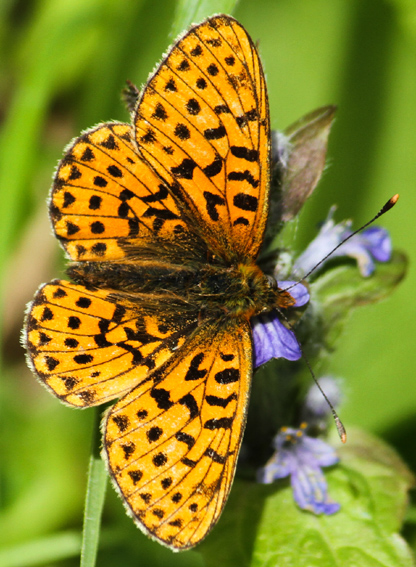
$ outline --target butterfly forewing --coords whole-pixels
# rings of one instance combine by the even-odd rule
[[[109,291],[91,291],[82,286],[58,279],[41,287],[31,305],[26,324],[26,342],[30,363],[44,384],[64,402],[79,407],[87,407],[103,403],[119,397],[132,389],[154,369],[166,361],[172,354],[173,350],[181,346],[196,324],[195,320],[179,317],[173,322],[162,315],[147,314],[145,309],[138,310],[136,306],[122,304],[111,299]]]
[[[105,440],[105,449],[110,469],[124,499],[141,526],[149,534],[177,550],[192,547],[204,537],[217,521],[228,496],[234,474],[245,421],[252,374],[251,339],[249,323],[243,321],[235,321],[224,328],[210,322],[198,329],[182,348],[181,353],[151,375],[151,380],[140,385],[116,404],[107,417]]]
[[[136,139],[143,155],[156,171],[176,193],[178,200],[192,212],[212,250],[228,260],[256,256],[261,245],[267,213],[269,177],[269,119],[266,87],[259,57],[251,40],[241,25],[231,18],[219,15],[193,28],[170,51],[147,85],[138,103],[135,119]]]
[[[138,153],[131,136],[131,126],[119,123],[107,123],[86,132],[72,144],[57,170],[51,197],[50,213],[55,232],[72,260],[83,261],[111,261],[123,259],[130,249],[158,243],[162,247],[164,242],[174,242],[181,238],[183,247],[187,246],[186,241],[187,227],[167,187]]]

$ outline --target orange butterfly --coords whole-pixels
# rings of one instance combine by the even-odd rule
[[[41,287],[30,306],[26,324],[26,345],[31,366],[51,392],[71,406],[88,407],[120,398],[105,417],[103,451],[112,477],[139,526],[149,535],[175,550],[191,548],[203,539],[218,520],[231,488],[245,424],[253,369],[251,317],[296,304],[291,294],[278,288],[275,280],[263,274],[255,262],[262,244],[268,212],[270,164],[270,133],[267,91],[261,63],[254,44],[242,26],[232,18],[221,14],[191,28],[170,50],[140,94],[133,115],[133,124],[105,123],[85,132],[70,145],[56,172],[50,202],[50,214],[55,233],[72,261],[67,274],[77,283],[56,280]]]

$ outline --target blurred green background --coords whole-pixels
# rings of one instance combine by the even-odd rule
[[[119,98],[126,78],[141,86],[173,39],[171,33],[177,2],[172,0],[5,0],[0,3],[0,209],[3,310],[2,315],[3,361],[0,396],[1,409],[0,546],[7,548],[7,565],[76,565],[92,424],[91,412],[66,409],[40,386],[26,366],[19,340],[25,306],[41,283],[63,274],[63,255],[49,229],[46,202],[52,174],[66,144],[83,129],[111,119],[126,121],[130,119]],[[416,345],[415,273],[413,269],[416,244],[416,5],[412,0],[241,0],[233,13],[258,42],[267,77],[273,129],[282,129],[313,109],[332,102],[340,107],[330,138],[327,168],[317,190],[302,212],[297,231],[296,247],[301,251],[332,204],[338,204],[337,219],[353,218],[355,227],[369,220],[396,191],[402,195],[397,207],[381,220],[390,231],[396,248],[406,251],[410,258],[409,275],[388,301],[355,312],[331,361],[332,374],[345,378],[346,402],[341,412],[344,423],[363,426],[389,440],[416,470]],[[110,488],[105,509],[100,565],[131,564],[156,565],[201,565],[197,551],[176,556],[143,538],[125,515],[121,505]],[[222,2],[205,2],[205,16],[217,12]]]

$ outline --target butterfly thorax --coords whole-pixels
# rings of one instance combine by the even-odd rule
[[[287,308],[294,305],[295,301],[290,293],[278,288],[276,280],[272,277],[264,274],[256,264],[241,263],[236,266],[226,267],[208,266],[203,269],[203,274],[200,285],[200,295],[203,300],[208,311],[219,310],[231,317],[243,317],[247,319],[262,312],[270,311],[275,308]]]
[[[165,301],[182,301],[198,312],[210,317],[243,317],[248,320],[261,312],[268,312],[275,308],[285,309],[294,305],[295,301],[290,293],[279,288],[275,279],[263,273],[255,263],[238,263],[234,265],[193,263],[186,265],[164,261],[147,261],[126,263],[106,262],[86,262],[74,264],[68,270],[69,275],[78,283],[95,288],[106,288],[118,293],[128,294],[133,303],[135,295],[143,302],[143,296],[149,295],[149,299],[159,299]]]

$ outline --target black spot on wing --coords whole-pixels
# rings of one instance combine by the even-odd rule
[[[45,359],[44,359],[48,369],[50,372],[54,370],[59,364],[59,360],[56,359],[56,358],[48,356],[46,356]]]
[[[211,395],[207,395],[205,399],[207,403],[211,406],[215,406],[225,408],[232,401],[237,400],[237,396],[235,392],[234,393],[230,395],[225,398],[220,397]]]
[[[224,385],[236,382],[238,381],[240,377],[240,373],[238,369],[233,368],[229,368],[218,372],[215,375],[215,381],[220,384]]]
[[[220,196],[212,193],[208,191],[204,191],[203,195],[206,201],[206,209],[208,214],[213,221],[219,221],[219,214],[216,207],[220,205],[225,205],[225,200]]]
[[[123,449],[125,459],[127,460],[131,457],[135,450],[135,444],[130,442],[131,443],[127,443],[121,444],[122,451]]]
[[[166,410],[170,408],[174,404],[170,399],[170,392],[162,388],[153,388],[150,393],[151,397],[155,400],[159,409]]]
[[[205,130],[204,130],[203,134],[206,140],[210,141],[213,140],[217,140],[222,138],[226,136],[227,134],[225,127],[222,125],[218,126],[220,127],[214,128],[209,128]]]
[[[239,193],[234,196],[233,202],[235,206],[243,210],[247,211],[256,212],[258,205],[258,201],[257,197],[253,196],[243,193]]]
[[[96,210],[100,209],[102,202],[102,197],[101,197],[97,195],[94,195],[90,197],[88,206],[90,210]]]
[[[175,128],[174,132],[175,136],[179,138],[180,140],[184,141],[190,138],[191,134],[189,129],[185,124],[179,123],[178,123]]]
[[[170,78],[166,84],[165,87],[165,91],[170,92],[176,92],[177,90],[176,84],[173,78]]]
[[[206,429],[212,430],[223,429],[230,429],[232,426],[232,422],[233,424],[234,417],[223,417],[221,418],[214,418],[206,421],[204,425],[205,430]]]
[[[209,75],[214,76],[216,76],[219,72],[218,66],[213,63],[207,67],[207,71]]]
[[[171,168],[171,172],[176,178],[193,179],[193,172],[197,165],[195,161],[186,157],[179,166],[173,167]]]
[[[185,457],[181,459],[181,462],[187,466],[191,468],[195,467],[197,465],[197,461],[189,459]],[[173,496],[172,499],[173,501]]]
[[[120,432],[124,432],[127,428],[129,424],[129,420],[127,416],[125,415],[117,415],[112,417],[113,421],[117,426]]]
[[[211,461],[221,464],[225,464],[225,463],[227,459],[226,457],[221,455],[215,451],[215,450],[210,447],[208,448],[207,448],[204,454],[210,458],[213,460]]]
[[[186,104],[186,109],[190,115],[196,115],[200,113],[201,109],[201,107],[199,103],[195,98],[190,98]]]
[[[64,197],[63,208],[67,208],[68,207],[74,203],[76,199],[75,198],[70,192],[66,191],[65,190]]]
[[[233,171],[228,174],[228,180],[233,181],[231,180],[240,181],[247,181],[253,188],[257,188],[259,183],[259,181],[253,178],[252,174],[247,170],[246,170],[242,172],[240,171]]]
[[[149,443],[154,442],[158,440],[161,436],[163,434],[163,430],[160,427],[156,426],[152,426],[146,433]]]
[[[194,445],[196,441],[194,437],[193,436],[188,434],[181,431],[175,434],[175,438],[179,441],[185,443],[188,447],[188,449],[191,449]]]
[[[256,109],[253,109],[240,116],[236,117],[237,124],[241,127],[245,126],[248,122],[255,121],[258,119],[258,113]]]
[[[177,66],[177,70],[181,72],[187,71],[190,69],[190,65],[187,59],[183,59],[179,65]]]
[[[204,358],[204,353],[201,352],[194,356],[190,364],[187,372],[185,376],[185,380],[188,381],[199,380],[205,377],[207,370],[205,369],[200,370],[198,367],[202,362]]]
[[[81,161],[87,162],[92,161],[95,159],[95,156],[91,148],[90,147],[86,147],[82,156],[81,157]]]
[[[152,461],[155,466],[158,467],[164,466],[167,462],[168,460],[167,455],[161,452],[153,456]]]
[[[111,150],[119,149],[119,147],[116,141],[114,136],[111,134],[110,134],[107,139],[101,142],[100,145],[105,148]]]
[[[163,105],[159,102],[155,105],[155,109],[152,115],[152,118],[157,118],[155,119],[165,122],[168,117],[168,115]]]
[[[71,171],[68,179],[72,181],[72,180],[76,180],[80,178],[82,175],[79,169],[74,165],[71,167]]]
[[[211,178],[217,175],[221,172],[223,166],[223,162],[222,158],[218,155],[217,155],[211,164],[210,164],[202,169],[207,177]]]
[[[222,104],[214,107],[214,111],[217,115],[231,113],[230,109],[229,108],[226,104]]]
[[[143,472],[139,470],[130,470],[128,473],[134,484],[137,484],[141,479],[143,475]]]
[[[91,363],[93,360],[94,359],[92,355],[83,353],[85,354],[79,354],[74,356],[73,358],[74,362],[75,362],[80,365],[85,365]]]
[[[207,87],[207,83],[205,79],[202,77],[201,77],[197,79],[196,84],[197,88],[201,90],[203,90]]]
[[[200,45],[199,44],[194,48],[192,49],[190,53],[192,57],[198,57],[198,56],[202,55],[203,51]]]
[[[100,176],[95,176],[93,180],[94,185],[98,187],[102,188],[106,187],[108,183],[107,180]]]
[[[249,220],[244,217],[239,217],[233,222],[233,226],[235,226],[241,224],[247,226],[249,225]]]
[[[189,419],[191,420],[198,416],[199,414],[199,408],[197,403],[193,395],[189,393],[188,393],[179,400],[179,403],[183,405],[188,409],[190,414]]]
[[[158,202],[167,198],[169,194],[166,186],[162,184],[159,184],[159,191],[156,192],[147,196],[141,197],[141,200],[145,203],[149,203]]]
[[[104,243],[96,243],[91,247],[91,251],[98,256],[104,256],[107,249],[107,245]]]
[[[258,161],[259,157],[259,154],[257,150],[244,147],[245,146],[231,146],[230,149],[231,152],[235,157],[243,159],[247,161],[252,162]]]

